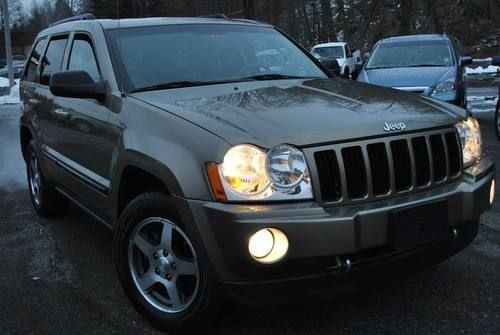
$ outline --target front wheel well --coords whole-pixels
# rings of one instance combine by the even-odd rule
[[[166,185],[158,178],[152,174],[140,168],[133,166],[128,166],[123,171],[120,180],[118,193],[117,210],[117,217],[119,217],[127,204],[139,195],[149,192],[158,192],[168,194],[170,193]]]

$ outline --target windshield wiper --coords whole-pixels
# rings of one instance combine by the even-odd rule
[[[168,89],[177,88],[198,86],[208,84],[208,82],[198,81],[178,81],[174,82],[171,82],[153,85],[135,89],[130,92],[131,93],[135,93],[149,91]]]
[[[370,70],[383,69],[398,68],[401,66],[374,66],[372,67],[366,67],[366,70]]]
[[[266,80],[285,79],[305,79],[316,78],[314,77],[309,77],[299,76],[287,75],[276,73],[266,73],[268,74],[263,74],[251,76],[243,78],[241,78],[241,81],[250,80]]]
[[[418,64],[414,65],[410,65],[407,67],[446,67],[446,65],[438,64]]]

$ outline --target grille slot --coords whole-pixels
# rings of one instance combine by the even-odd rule
[[[319,189],[323,201],[346,203],[393,195],[404,192],[411,192],[416,190],[429,188],[438,183],[460,177],[462,169],[461,147],[455,130],[448,129],[424,132],[413,135],[403,135],[363,141],[352,144],[336,144],[314,153],[314,157],[319,178]]]
[[[390,178],[389,163],[386,148],[384,143],[376,143],[367,145],[367,150],[370,164],[372,179],[372,186],[374,195],[382,195],[388,193],[390,190]]]
[[[322,197],[325,201],[336,201],[340,200],[342,196],[341,185],[341,179],[338,160],[336,156],[335,151],[331,150],[327,150],[314,153],[320,184],[320,190]]]
[[[446,143],[448,154],[448,160],[449,164],[450,176],[454,176],[460,173],[461,164],[460,163],[461,155],[461,151],[457,136],[455,133],[450,132],[445,135]]]
[[[434,177],[434,181],[438,182],[444,180],[446,177],[447,172],[446,163],[446,154],[443,140],[441,135],[439,134],[437,135],[431,135],[430,138],[431,148],[433,160]]]
[[[404,138],[403,140],[391,141],[391,150],[393,158],[394,169],[395,179],[395,185],[396,191],[402,191],[410,189],[412,185],[412,180],[411,159],[408,144]]]
[[[357,146],[342,149],[342,156],[344,163],[346,177],[347,183],[347,189],[349,198],[353,199],[360,198],[364,197],[367,193],[367,185],[366,168],[361,147]]]
[[[431,169],[430,165],[429,150],[427,145],[426,138],[422,136],[423,137],[412,138],[412,146],[415,160],[416,182],[419,187],[426,185],[431,182],[430,169]]]

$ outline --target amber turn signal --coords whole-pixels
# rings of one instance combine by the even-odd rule
[[[213,196],[215,200],[224,201],[228,200],[227,199],[220,177],[220,176],[217,163],[207,163],[206,165],[206,169],[209,182]]]

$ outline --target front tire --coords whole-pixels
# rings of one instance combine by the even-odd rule
[[[348,67],[347,66],[344,70],[344,72],[343,76],[345,79],[349,79],[350,77],[350,71]]]
[[[68,206],[68,201],[59,193],[55,189],[46,179],[41,168],[37,152],[36,153],[34,142],[30,140],[26,152],[27,172],[30,197],[33,205],[36,211],[40,216],[49,218],[63,215]]]
[[[135,198],[124,210],[119,220],[114,243],[114,253],[119,279],[126,294],[136,309],[145,317],[158,327],[168,330],[193,330],[204,326],[216,316],[218,304],[215,295],[215,286],[207,275],[199,257],[199,249],[188,234],[169,196],[161,193],[146,193]]]

